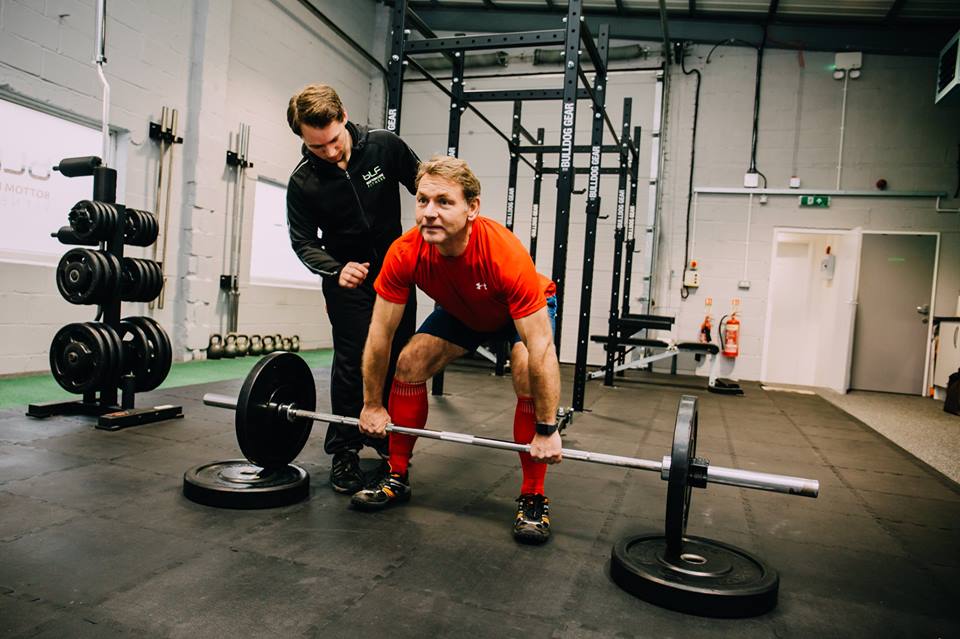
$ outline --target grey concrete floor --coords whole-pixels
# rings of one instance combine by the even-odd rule
[[[853,391],[843,394],[827,389],[817,389],[818,394],[941,472],[956,482],[960,482],[960,416],[943,412],[943,402],[918,396],[864,391]]]
[[[629,534],[662,530],[666,486],[655,473],[567,461],[547,474],[554,538],[544,547],[518,546],[509,535],[520,466],[512,453],[434,441],[419,441],[411,468],[412,502],[374,515],[353,511],[325,483],[330,459],[322,453],[322,427],[318,426],[298,461],[313,476],[309,500],[288,507],[255,511],[215,509],[190,502],[180,494],[184,470],[201,463],[239,457],[230,411],[201,405],[203,392],[238,393],[239,380],[138,395],[139,404],[181,403],[187,418],[114,432],[97,431],[86,418],[58,417],[37,421],[11,410],[0,414],[0,631],[3,637],[217,637],[249,634],[294,637],[799,637],[959,637],[960,491],[955,483],[820,397],[766,392],[749,383],[744,398],[706,394],[701,378],[651,383],[625,377],[614,389],[591,382],[585,408],[565,436],[565,446],[659,460],[670,448],[678,398],[687,392],[700,396],[699,454],[715,465],[812,477],[822,482],[818,500],[715,485],[694,491],[688,533],[730,543],[754,553],[780,572],[778,608],[758,618],[731,620],[697,617],[655,607],[618,588],[608,575],[612,544]],[[430,399],[431,427],[509,439],[514,405],[510,379],[491,376],[487,369],[457,367],[446,376],[446,395]],[[319,410],[327,410],[327,373],[317,372]],[[564,369],[564,398],[570,397],[570,370]]]

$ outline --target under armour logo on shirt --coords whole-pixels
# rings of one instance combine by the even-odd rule
[[[477,290],[488,290],[488,286],[484,283],[478,282],[475,285]]]

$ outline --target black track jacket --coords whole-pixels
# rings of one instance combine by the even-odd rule
[[[304,146],[302,150],[303,157],[291,175],[287,191],[287,221],[292,247],[301,261],[313,272],[325,277],[338,276],[341,267],[348,262],[371,263],[367,280],[372,283],[379,271],[384,257],[391,243],[402,233],[398,184],[403,184],[411,194],[415,193],[414,184],[419,161],[415,153],[395,134],[381,129],[372,130],[348,121],[346,127],[352,139],[352,150],[346,171],[315,156]]]

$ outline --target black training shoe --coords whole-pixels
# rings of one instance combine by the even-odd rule
[[[359,457],[356,451],[346,450],[334,454],[330,476],[330,484],[335,491],[342,494],[353,494],[364,488],[364,477],[360,467]]]
[[[549,500],[543,495],[526,493],[519,496],[516,501],[519,505],[513,529],[514,539],[521,543],[536,544],[543,544],[550,538]]]
[[[351,499],[351,506],[360,510],[370,511],[382,509],[393,503],[405,502],[409,500],[412,492],[409,483],[408,477],[392,472],[381,479],[379,483],[369,488],[366,488],[355,493]]]

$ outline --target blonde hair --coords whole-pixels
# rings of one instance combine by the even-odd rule
[[[287,110],[287,121],[292,131],[297,135],[301,136],[301,128],[303,124],[319,128],[325,127],[335,120],[339,121],[343,119],[345,113],[339,96],[333,88],[324,84],[313,84],[305,87],[290,99]]]
[[[417,189],[423,176],[429,175],[446,179],[455,182],[461,186],[466,203],[470,203],[479,197],[481,190],[480,182],[467,163],[463,160],[454,157],[437,155],[420,164],[415,182]]]

